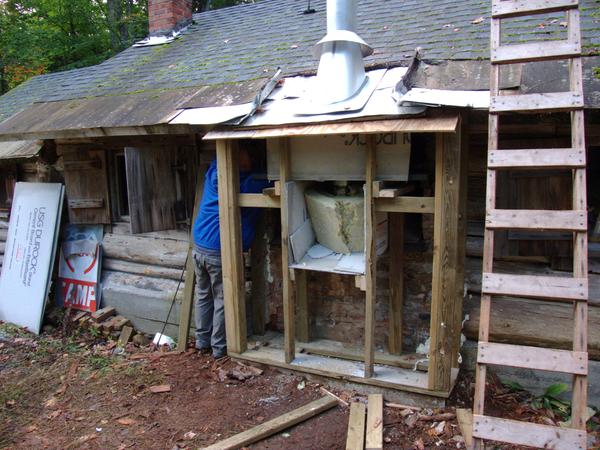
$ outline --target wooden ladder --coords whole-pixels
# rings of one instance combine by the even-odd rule
[[[477,448],[481,448],[485,439],[542,448],[569,449],[586,449],[587,375],[588,371],[587,336],[588,299],[586,161],[579,6],[577,0],[492,0],[490,97],[486,210],[479,336],[473,423],[473,434]],[[487,365],[516,367],[573,374],[572,423],[571,428],[565,428],[484,416],[486,374]],[[555,301],[572,303],[574,307],[574,334],[572,351],[489,342],[491,298],[496,295],[547,299]],[[548,230],[573,232],[573,277],[557,277],[501,274],[493,272],[494,248],[494,231],[507,229],[524,230]],[[517,168],[546,170],[555,168],[571,169],[573,180],[573,209],[566,211],[544,210],[516,210],[496,209],[496,189],[497,171]],[[499,114],[505,113],[531,112],[540,113],[566,111],[571,114],[571,148],[499,150]],[[501,96],[499,90],[499,66],[507,64],[560,59],[569,60],[570,88],[569,92]],[[501,20],[509,18],[537,15],[551,12],[566,12],[568,39],[501,46]]]

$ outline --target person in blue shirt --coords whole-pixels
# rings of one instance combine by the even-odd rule
[[[216,360],[227,355],[226,342],[223,289],[222,278],[218,193],[217,162],[213,161],[207,171],[205,177],[204,190],[198,214],[194,223],[193,232],[194,245],[193,256],[195,264],[196,284],[195,292],[196,300],[195,306],[196,342],[195,346],[203,354],[211,353]],[[252,161],[249,152],[242,146],[239,152],[240,193],[259,193],[270,184],[265,180],[258,180],[252,173]],[[243,250],[248,250],[254,238],[255,226],[260,211],[256,208],[241,208],[241,226]]]

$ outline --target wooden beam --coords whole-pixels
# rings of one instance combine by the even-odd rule
[[[306,125],[282,126],[276,128],[233,130],[217,130],[208,132],[203,139],[208,140],[235,139],[260,139],[316,135],[354,134],[405,133],[451,133],[455,132],[459,123],[459,118],[456,113],[440,112],[434,112],[427,117],[373,120],[358,122],[343,122]]]
[[[365,450],[383,450],[383,394],[369,394],[368,397],[367,419],[366,426],[366,435]]]
[[[220,229],[222,268],[227,343],[228,351],[240,353],[245,351],[247,344],[246,337],[247,327],[246,322],[244,284],[244,267],[243,262],[240,211],[238,202],[239,192],[238,148],[236,141],[218,141],[217,146],[217,161]]]
[[[284,318],[284,333],[285,363],[291,363],[295,358],[295,299],[292,290],[289,267],[289,244],[288,203],[286,184],[290,179],[291,169],[290,143],[288,138],[281,138],[276,141],[279,146],[280,162],[281,205],[280,212],[281,221],[282,281],[283,310]]]
[[[415,197],[401,196],[403,197],[391,198],[378,198],[375,202],[375,210],[378,212],[415,213],[432,214],[435,212],[434,199],[433,197]]]
[[[365,428],[365,414],[366,408],[365,404],[358,402],[351,403],[346,444],[346,450],[364,450]]]
[[[203,450],[236,450],[262,440],[319,414],[336,406],[338,402],[334,397],[326,396],[293,411],[282,415],[241,433],[207,447]]]
[[[572,427],[581,430],[585,433],[588,398],[588,380],[587,376],[574,375],[572,382],[572,409],[571,413]],[[578,302],[574,305],[573,314],[574,329],[573,334],[573,351],[587,352],[588,342],[588,306],[586,302]],[[588,279],[588,236],[586,228],[575,234],[573,241],[573,277]],[[573,209],[587,211],[587,175],[586,168],[578,168],[572,172],[573,181],[572,198]],[[571,148],[586,148],[585,135],[585,124],[584,109],[571,113]],[[575,58],[569,61],[570,90],[583,93],[583,73],[582,58]],[[580,32],[580,14],[578,10],[568,11],[569,39],[581,39]]]
[[[294,270],[294,274],[295,278],[294,281],[297,312],[297,320],[296,324],[297,328],[297,339],[301,342],[310,342],[309,321],[308,301],[307,290],[308,289],[307,282],[307,270]]]
[[[194,203],[193,211],[191,219],[191,226],[189,236],[189,246],[186,261],[186,268],[184,290],[180,312],[178,336],[178,351],[182,352],[186,350],[189,337],[189,332],[194,301],[195,275],[195,263],[192,254],[193,244],[193,228],[199,208],[203,193],[205,177],[205,166],[200,166],[196,180]]]
[[[390,259],[389,278],[390,288],[389,311],[389,335],[388,346],[390,354],[400,355],[402,351],[402,329],[404,289],[404,215],[392,213],[389,218],[389,239]]]
[[[453,367],[459,368],[459,355],[461,348],[461,339],[463,315],[463,304],[465,296],[465,271],[466,257],[467,225],[468,215],[467,211],[468,195],[469,155],[470,142],[468,130],[470,120],[469,113],[467,112],[462,114],[461,127],[461,158],[459,184],[459,198],[457,236],[456,264],[455,279],[455,288],[456,292],[452,325],[452,334],[455,340],[452,346],[452,354],[451,358]]]
[[[377,264],[375,245],[376,215],[374,206],[373,189],[373,183],[376,172],[376,142],[374,136],[368,136],[367,140],[366,161],[365,196],[365,247],[366,251],[365,260],[365,293],[366,297],[365,308],[365,334],[364,338],[365,346],[365,377],[369,378],[374,376],[375,328],[376,277],[376,262]]]
[[[437,134],[436,145],[436,165],[434,235],[434,248],[432,276],[432,291],[430,337],[429,389],[445,390],[450,388],[451,382],[452,356],[457,353],[453,326],[455,306],[457,302],[456,275],[456,263],[458,259],[458,241],[461,151],[461,133],[453,135]]]
[[[252,313],[252,325],[253,333],[262,336],[266,330],[266,301],[268,285],[267,278],[268,274],[267,271],[269,238],[267,234],[267,218],[265,214],[261,214],[257,221],[255,233],[255,238],[252,244],[250,255],[251,261],[251,275],[252,287],[251,291]]]
[[[280,208],[280,203],[279,198],[263,194],[239,194],[239,207],[262,208]]]
[[[473,438],[472,434],[473,424],[473,415],[471,410],[462,408],[456,408],[456,414],[457,420],[461,434],[464,439],[465,446],[468,450],[473,448]]]

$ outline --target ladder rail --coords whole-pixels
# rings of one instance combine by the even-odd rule
[[[476,381],[473,412],[478,426],[474,430],[475,448],[482,448],[485,439],[533,445],[542,443],[550,448],[585,448],[586,438],[585,416],[587,408],[587,345],[588,295],[586,154],[579,4],[577,0],[516,0],[508,1],[492,0],[490,94],[491,98],[488,137],[488,162],[486,196],[486,225],[484,237],[483,274],[487,276],[487,282],[483,282],[480,311],[479,348],[476,369]],[[570,430],[485,416],[485,384],[488,364],[531,368],[573,374],[572,423]],[[541,298],[545,295],[572,302],[574,323],[572,351],[490,343],[491,296],[507,293],[520,296],[522,289]],[[556,280],[548,277],[493,274],[495,230],[519,227],[536,229],[543,225],[570,230],[573,234],[573,278]],[[572,169],[572,209],[567,211],[537,211],[547,216],[524,223],[521,211],[496,210],[497,170],[522,168],[545,170],[556,167]],[[571,118],[571,149],[524,149],[504,154],[498,149],[500,113],[569,111]],[[546,59],[560,59],[569,61],[569,92],[532,95],[501,96],[499,90],[499,70],[502,65]],[[566,45],[552,50],[547,44],[536,45],[501,46],[501,22],[503,18],[527,16],[557,11],[566,12],[568,25]],[[534,291],[535,284],[545,289],[542,295]],[[560,225],[550,225],[551,219],[562,219]],[[519,284],[529,277],[532,283]],[[531,431],[531,436],[525,436],[527,430]],[[531,210],[521,210],[533,215]]]

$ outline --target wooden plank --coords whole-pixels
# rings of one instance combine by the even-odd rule
[[[487,369],[485,365],[476,364],[476,380],[473,411],[476,414],[483,414],[484,410]],[[481,295],[478,337],[479,342],[487,342],[489,339],[490,317],[491,308],[490,307],[491,299],[490,295]],[[483,272],[492,272],[494,259],[493,253],[495,233],[493,229],[486,228],[484,232]],[[486,180],[486,211],[496,209],[496,190],[497,174],[495,170],[488,168]],[[495,114],[489,114],[488,121],[488,152],[498,151],[498,136],[499,116]],[[499,66],[493,64],[490,69],[490,96],[499,95]],[[491,23],[491,48],[499,46],[501,37],[500,21],[493,19]],[[474,448],[481,449],[484,443],[480,440],[473,442]]]
[[[572,300],[587,301],[588,297],[588,287],[587,280],[583,278],[548,276],[522,275],[517,275],[494,273],[482,273],[482,293],[486,294],[515,296],[537,298],[552,299],[560,301],[568,301]]]
[[[433,390],[446,390],[451,384],[451,368],[456,365],[452,360],[452,355],[459,352],[454,347],[458,341],[453,334],[454,311],[457,302],[456,275],[456,264],[458,260],[458,238],[461,161],[461,133],[444,135],[438,133],[436,143],[436,179],[435,186],[436,212],[434,218],[434,249],[432,273],[432,298],[431,302],[429,388]]]
[[[238,202],[240,207],[261,208],[280,208],[280,203],[279,198],[263,194],[240,194]]]
[[[186,351],[189,336],[189,331],[191,323],[192,311],[194,301],[195,281],[195,262],[192,255],[193,247],[193,227],[198,214],[204,188],[205,176],[205,168],[203,165],[197,173],[194,198],[194,205],[191,220],[191,225],[189,233],[189,245],[186,260],[186,268],[184,289],[183,298],[180,311],[178,335],[178,351]]]
[[[358,402],[351,403],[346,444],[346,450],[364,450],[365,428],[365,414],[366,408],[365,404]]]
[[[498,0],[493,0],[492,5],[492,17],[497,18],[502,18],[515,17],[534,14],[538,14],[562,11],[566,9],[578,7],[578,0],[516,0],[512,1]]]
[[[81,209],[98,208],[102,208],[104,205],[104,198],[85,198],[83,199],[69,199],[68,203],[69,209]]]
[[[575,375],[572,384],[572,409],[571,413],[572,425],[575,429],[586,430],[586,419],[588,399],[588,377]],[[583,302],[577,302],[574,307],[573,314],[574,329],[573,334],[573,351],[587,352],[588,342],[588,304]],[[588,278],[588,235],[586,229],[574,235],[573,246],[573,277]],[[587,211],[586,168],[579,168],[573,171],[573,184],[572,197],[573,208]],[[585,119],[583,109],[571,113],[571,147],[576,148],[586,148],[585,135]],[[570,88],[572,91],[583,92],[583,70],[581,58],[575,58],[569,61]],[[578,10],[573,10],[568,12],[569,39],[580,39],[580,14]]]
[[[368,394],[368,405],[367,412],[365,450],[379,450],[383,449],[383,394]]]
[[[243,264],[240,210],[238,203],[239,195],[239,181],[238,154],[236,142],[232,141],[217,141],[217,164],[220,231],[223,285],[225,308],[225,320],[228,351],[238,353],[246,350],[246,323],[244,281],[244,268]]]
[[[268,129],[243,130],[235,131],[226,130],[211,131],[204,136],[203,140],[242,139],[259,139],[315,135],[350,134],[373,134],[399,132],[411,133],[430,132],[452,133],[456,131],[459,123],[458,114],[444,112],[432,114],[428,117],[381,120],[339,123],[326,123],[311,125],[286,126]]]
[[[155,231],[172,229],[177,227],[175,211],[177,196],[173,166],[175,162],[175,153],[166,148],[160,147],[139,148],[127,147],[125,151],[126,176],[131,230],[133,234]]]
[[[566,41],[546,41],[521,44],[506,45],[491,49],[491,57],[492,63],[501,64],[508,64],[522,62],[542,61],[556,59],[560,59],[577,56],[581,53],[581,45],[579,41],[573,42],[565,40]]]
[[[327,356],[355,361],[363,361],[364,357],[362,347],[324,339],[316,339],[309,342],[303,343],[300,347],[302,351],[308,354]],[[375,363],[385,365],[410,369],[414,369],[416,364],[416,370],[427,372],[428,362],[423,360],[417,363],[422,357],[422,355],[414,354],[409,354],[397,355],[385,352],[376,352],[374,359]]]
[[[480,342],[478,345],[478,363],[483,364],[499,365],[513,367],[564,373],[584,375],[588,374],[588,356],[587,352],[573,352],[564,350],[548,349],[536,347],[485,342]]]
[[[251,288],[252,316],[252,325],[253,333],[261,336],[264,335],[266,328],[266,319],[267,309],[266,302],[268,294],[268,280],[270,268],[268,266],[269,240],[269,235],[266,215],[262,214],[257,221],[255,231],[255,238],[252,243],[250,254],[250,266],[252,287]]]
[[[378,212],[414,213],[433,214],[435,210],[434,205],[434,197],[415,197],[401,196],[403,197],[391,198],[378,198],[375,202],[375,210]]]
[[[587,212],[582,210],[568,211],[544,210],[521,210],[493,209],[487,211],[486,220],[486,228],[491,229],[541,230],[556,231],[587,231]]]
[[[452,334],[454,337],[451,360],[454,368],[459,368],[460,353],[462,342],[463,306],[465,294],[466,248],[467,243],[468,214],[467,210],[468,196],[469,160],[470,136],[468,132],[469,128],[470,116],[469,111],[462,112],[461,129],[461,152],[459,197],[457,235],[457,240],[455,280],[455,300],[452,324]]]
[[[467,409],[461,408],[456,408],[456,414],[458,423],[460,430],[465,442],[466,449],[471,449],[473,445],[473,438],[472,434],[473,426],[473,416],[472,411]]]
[[[524,445],[539,448],[549,448],[557,450],[584,450],[587,446],[586,432],[582,430],[529,423],[474,414],[473,419],[473,436],[478,438],[511,443],[517,445]]]
[[[286,186],[291,173],[290,141],[286,138],[282,138],[277,141],[279,146],[280,162],[281,206],[280,210],[281,226],[281,243],[282,253],[281,257],[282,271],[282,290],[283,302],[285,354],[285,359],[286,363],[291,363],[295,358],[295,299],[292,290],[289,267],[290,260],[288,210],[289,201]]]
[[[261,424],[248,430],[216,443],[205,448],[205,450],[236,450],[242,447],[255,443],[306,420],[334,407],[338,404],[337,400],[329,396],[325,396],[302,407]]]
[[[364,329],[365,355],[365,369],[364,374],[366,378],[374,377],[375,327],[376,278],[376,267],[377,261],[376,248],[376,214],[374,206],[373,189],[373,184],[376,172],[376,142],[374,136],[368,136],[367,140],[366,161],[365,190],[364,194],[365,202],[365,247],[366,251],[365,258],[365,325]]]
[[[296,337],[301,342],[310,342],[309,323],[308,299],[307,292],[308,288],[307,283],[307,271],[303,270],[294,270],[294,280],[297,314],[297,320],[296,327],[297,325]]]
[[[390,222],[389,227],[389,251],[390,255],[389,280],[390,291],[389,306],[389,325],[388,348],[390,353],[396,355],[400,355],[402,351],[403,310],[404,290],[404,214],[391,214],[389,217]]]
[[[551,149],[531,149],[509,150],[502,150],[492,151],[488,153],[488,167],[492,168],[515,169],[525,168],[530,169],[559,169],[580,167],[584,167],[586,163],[585,149],[579,148],[553,148]]]
[[[490,113],[515,112],[550,112],[571,111],[585,107],[583,96],[580,92],[557,92],[553,93],[491,96],[490,101]]]

